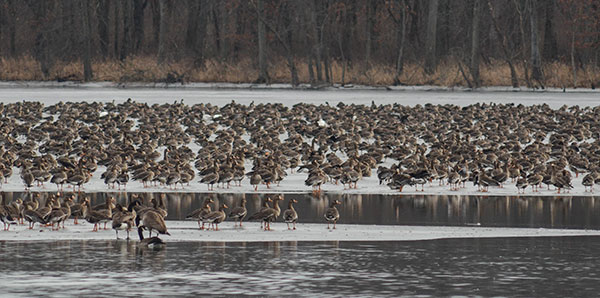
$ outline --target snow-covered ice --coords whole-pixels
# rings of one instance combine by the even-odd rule
[[[220,225],[220,231],[199,231],[196,221],[166,221],[167,227],[171,236],[163,235],[159,236],[166,242],[181,241],[224,242],[252,242],[293,241],[408,241],[459,238],[473,238],[522,237],[573,236],[600,236],[600,231],[594,230],[514,228],[504,228],[473,226],[401,226],[379,225],[354,225],[338,224],[336,230],[328,230],[326,224],[297,224],[297,230],[287,230],[286,224],[280,222],[271,224],[273,231],[262,231],[258,222],[245,222],[243,228],[234,228],[234,223],[230,221],[225,222]],[[115,230],[101,230],[97,232],[91,232],[93,225],[86,223],[74,225],[70,219],[65,228],[54,232],[49,228],[36,226],[34,230],[29,230],[26,225],[12,226],[10,231],[0,231],[0,240],[17,241],[87,240],[108,240],[115,239]],[[133,230],[131,234],[131,239],[138,240],[137,231]],[[127,234],[123,231],[119,231],[119,236],[122,240]]]

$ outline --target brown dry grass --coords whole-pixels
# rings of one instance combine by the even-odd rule
[[[115,60],[99,61],[93,62],[94,81],[131,82],[163,82],[169,73],[181,75],[186,82],[228,82],[237,83],[252,82],[256,77],[256,64],[254,59],[246,58],[234,63],[207,59],[201,67],[194,67],[193,61],[179,61],[158,65],[154,56],[138,56],[121,61]],[[51,80],[64,79],[78,81],[83,80],[83,69],[81,61],[65,62],[57,61],[51,69],[49,77],[44,77],[40,70],[39,64],[31,55],[15,58],[0,58],[0,80],[24,81],[29,80]],[[342,81],[344,64],[340,61],[332,61],[331,68],[332,82],[338,84],[346,83],[377,86],[394,84],[395,78],[395,67],[390,65],[376,64],[367,67],[357,64],[348,67]],[[405,85],[432,85],[449,87],[467,86],[457,64],[451,61],[442,61],[434,74],[426,75],[421,65],[414,63],[405,65],[404,70],[398,81]],[[508,66],[501,61],[491,61],[491,64],[482,64],[480,69],[482,86],[511,86],[510,72]],[[544,65],[545,83],[548,87],[574,87],[574,78],[572,68],[564,63],[554,62]],[[286,61],[282,59],[274,59],[268,67],[272,83],[286,83],[290,81],[290,74]],[[578,70],[576,86],[588,88],[593,84],[598,85],[600,81],[600,72],[597,67]],[[308,67],[305,61],[297,60],[296,65],[300,82],[309,83]],[[520,86],[526,86],[522,65],[516,65]]]

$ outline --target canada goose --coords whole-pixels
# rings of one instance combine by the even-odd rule
[[[296,223],[298,219],[298,215],[295,209],[294,210],[293,204],[298,202],[298,201],[294,199],[290,199],[290,200],[288,204],[288,209],[285,210],[283,214],[283,218],[285,222],[286,222],[288,226],[288,231],[290,228],[289,224],[292,223],[293,225],[293,230],[296,230]]]
[[[139,228],[143,228],[149,230],[149,237],[151,237],[153,229],[159,234],[163,234],[170,235],[167,230],[165,222],[162,216],[156,211],[152,210],[148,210],[141,215],[137,215],[135,219],[136,226]]]
[[[156,246],[161,246],[166,244],[163,240],[156,236],[147,238],[144,238],[143,234],[143,230],[144,228],[140,226],[139,228],[138,226],[138,235],[140,240],[140,244],[143,246],[149,246],[147,247]]]
[[[333,222],[333,229],[336,229],[336,222],[339,220],[340,216],[338,209],[337,210],[336,205],[341,205],[341,202],[338,200],[333,200],[330,204],[329,208],[326,211],[324,216],[327,222],[328,222],[328,227],[326,228],[330,229],[330,223]]]

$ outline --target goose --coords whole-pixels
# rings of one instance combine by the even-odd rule
[[[263,205],[260,210],[249,217],[248,220],[261,220],[261,228],[262,228],[266,229],[266,225],[264,225],[265,220],[266,216],[274,216],[276,211],[272,208],[269,206],[269,202],[273,202],[272,198],[266,197],[263,202]],[[269,210],[273,210],[273,214],[268,214]]]
[[[40,225],[44,225],[47,223],[45,219],[41,215],[40,213],[35,210],[34,209],[32,205],[26,205],[26,208],[24,212],[24,216],[25,220],[29,222],[29,226],[28,227],[29,229],[33,229],[35,225],[35,223],[39,223]]]
[[[58,171],[54,173],[50,181],[51,183],[56,184],[57,188],[57,189],[59,192],[63,190],[63,187],[67,180],[67,173],[63,170],[58,170]]]
[[[210,204],[214,202],[211,198],[205,198],[204,203],[203,201],[202,207],[195,210],[188,214],[185,218],[188,219],[195,219],[198,221],[198,225],[200,230],[204,230],[204,223],[202,220],[204,216],[210,213],[211,209]],[[202,222],[202,226],[200,225],[201,223]]]
[[[484,192],[488,192],[489,190],[489,186],[500,186],[500,183],[492,178],[486,175],[484,171],[482,170],[481,170],[478,175],[478,182],[481,187],[481,191]]]
[[[237,227],[237,220],[239,220],[239,226],[242,227],[242,223],[243,219],[247,214],[246,203],[247,203],[245,198],[242,198],[239,206],[231,209],[230,214],[229,212],[229,217],[235,220],[234,228],[236,225]]]
[[[288,229],[289,231],[290,229],[290,223],[294,224],[293,225],[293,230],[296,230],[296,224],[298,219],[298,215],[294,207],[293,208],[293,204],[298,202],[298,201],[294,199],[290,199],[288,203],[288,209],[285,210],[283,214],[283,218],[286,223],[287,223]]]
[[[214,211],[210,213],[203,217],[203,221],[205,221],[209,223],[209,231],[212,224],[214,232],[219,230],[218,225],[218,224],[224,221],[226,217],[226,214],[224,210],[225,209],[229,208],[226,204],[222,204],[218,211]]]
[[[533,192],[539,192],[539,187],[542,182],[543,182],[544,178],[543,176],[539,174],[533,173],[534,174],[530,174],[527,178],[527,184],[531,185],[532,187]]]
[[[552,174],[551,179],[551,183],[558,189],[557,193],[560,193],[561,189],[569,190],[573,188],[571,181],[570,176],[565,174],[565,170],[563,170],[559,175],[555,172]]]
[[[250,183],[254,188],[255,191],[257,191],[258,187],[258,185],[262,182],[262,178],[258,172],[254,172],[250,178]]]
[[[124,190],[125,189],[126,189],[127,184],[129,181],[130,177],[127,171],[123,169],[117,177],[116,181],[119,186],[118,187],[119,191],[121,188],[122,185]]]
[[[0,199],[2,199],[2,202],[0,202],[0,221],[2,221],[4,225],[3,231],[9,231],[11,223],[12,224],[16,224],[16,221],[11,215],[7,209],[5,203],[3,195]]]
[[[200,181],[200,183],[202,183],[207,184],[209,192],[211,190],[215,191],[214,190],[214,184],[216,184],[218,182],[219,178],[219,173],[217,172],[213,172],[215,173],[211,173],[203,177]]]
[[[84,218],[90,223],[94,225],[92,232],[98,232],[98,225],[101,223],[106,223],[112,219],[112,209],[93,210],[90,205],[90,201],[89,200],[85,201],[86,206]]]
[[[57,200],[58,206],[52,209],[48,216],[46,216],[45,221],[52,226],[52,230],[59,230],[60,228],[60,222],[67,216],[68,216],[62,209],[60,203],[59,204]],[[55,229],[53,225],[57,224],[57,228]]]
[[[529,185],[528,180],[524,177],[519,177],[516,182],[516,186],[518,190],[518,193],[525,192],[525,190]]]
[[[139,230],[139,228],[143,228],[149,230],[149,236],[150,238],[154,229],[158,234],[162,234],[171,235],[168,231],[164,220],[162,216],[156,211],[152,210],[148,210],[141,215],[138,214],[135,219],[136,227],[137,225]]]
[[[338,209],[337,210],[336,205],[341,205],[341,202],[338,200],[333,200],[330,204],[329,208],[326,211],[324,215],[325,218],[328,223],[328,227],[326,228],[330,229],[330,223],[333,222],[333,229],[336,229],[336,222],[339,220],[340,216]]]
[[[585,192],[588,192],[588,188],[590,189],[590,193],[594,192],[593,191],[593,186],[595,183],[595,176],[597,176],[593,173],[587,173],[583,178],[581,183],[582,183],[583,186],[584,184]]]
[[[130,240],[129,234],[130,230],[134,225],[134,221],[136,214],[134,208],[135,204],[133,201],[127,208],[123,208],[120,204],[117,204],[116,211],[113,215],[112,222],[112,229],[114,229],[116,233],[116,239],[119,239],[118,234],[118,230],[126,230],[127,234],[127,240]]]
[[[140,245],[144,246],[153,247],[157,247],[165,245],[165,243],[163,240],[156,236],[147,238],[144,238],[143,233],[143,227],[138,227],[138,234],[140,241]]]
[[[81,203],[76,203],[71,206],[71,214],[74,218],[74,222],[73,222],[76,226],[78,223],[78,218],[83,217],[85,217],[87,206],[86,202],[90,201],[89,197],[85,197]]]
[[[24,184],[25,184],[25,188],[28,192],[33,185],[33,183],[35,179],[34,175],[28,170],[26,170],[21,176],[22,179]]]
[[[310,173],[308,177],[305,181],[305,185],[307,186],[311,186],[313,190],[313,192],[320,192],[321,190],[321,185],[327,182],[327,178],[326,174],[320,169],[318,168],[314,170],[316,171],[310,172]]]
[[[274,215],[272,216],[268,215],[262,219],[265,223],[265,226],[266,230],[271,231],[270,224],[270,222],[275,221],[276,221],[280,214],[281,214],[281,210],[279,206],[279,201],[283,201],[283,195],[279,195],[273,199],[273,208],[268,209],[267,213],[271,212],[270,209],[274,210]]]

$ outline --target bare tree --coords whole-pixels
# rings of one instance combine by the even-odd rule
[[[538,41],[537,6],[537,0],[529,0],[530,4],[529,8],[531,33],[531,55],[532,75],[532,79],[538,83],[540,88],[544,89],[543,76],[541,66],[541,57],[539,48]]]
[[[160,16],[160,27],[158,41],[158,48],[157,61],[159,64],[164,62],[166,58],[167,52],[167,46],[168,22],[168,10],[169,0],[159,0]]]
[[[438,5],[438,0],[429,0],[428,16],[427,23],[427,31],[425,47],[425,69],[426,73],[430,74],[434,73],[437,65],[436,45],[437,33],[437,27]]]
[[[90,1],[86,0],[80,0],[80,7],[82,14],[81,34],[82,34],[84,48],[83,51],[84,80],[85,82],[91,81],[93,76],[91,60],[91,37],[91,11],[90,13],[91,8]]]
[[[120,3],[122,6],[123,28],[123,35],[121,43],[121,48],[119,56],[120,60],[125,60],[132,52],[133,30],[133,9],[131,1],[121,1]]]
[[[265,18],[264,7],[264,0],[257,0],[257,10],[258,18],[257,16],[258,28],[258,52],[259,72],[258,77],[255,82],[258,83],[269,83],[269,75],[267,69],[267,62],[266,53],[267,49],[266,36]]]
[[[296,87],[299,83],[297,69],[295,63],[295,55],[292,46],[292,41],[294,37],[292,26],[291,8],[287,6],[294,2],[280,2],[280,9],[283,22],[281,31],[277,29],[274,25],[266,21],[258,12],[258,5],[252,0],[252,4],[257,12],[257,15],[264,24],[266,28],[273,32],[277,40],[282,46],[284,49],[287,62],[290,72],[292,86]]]
[[[518,78],[515,67],[513,62],[514,56],[509,49],[508,40],[506,35],[500,28],[494,8],[491,1],[488,0],[488,6],[490,11],[492,23],[493,23],[493,27],[497,35],[502,39],[500,44],[505,62],[508,64],[510,70],[511,78],[511,83],[513,88],[519,88],[519,83]]]
[[[98,37],[99,43],[100,53],[103,58],[107,58],[109,55],[109,12],[110,0],[99,0],[97,8],[98,8]]]
[[[398,85],[401,84],[400,77],[403,71],[405,58],[404,55],[405,43],[406,45],[407,26],[409,25],[408,18],[409,14],[408,13],[410,6],[407,0],[398,0],[394,3],[400,8],[400,15],[398,19],[395,14],[394,9],[390,6],[388,6],[388,12],[391,17],[396,25],[398,33],[398,38],[397,36],[398,43],[396,61],[396,72],[394,80],[394,85]]]
[[[471,55],[471,66],[470,68],[474,86],[476,88],[480,87],[481,83],[480,80],[479,65],[480,47],[479,34],[480,28],[480,23],[481,7],[483,0],[475,0],[473,6],[472,34]]]

